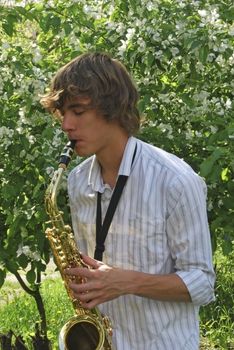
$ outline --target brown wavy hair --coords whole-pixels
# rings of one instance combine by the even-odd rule
[[[66,100],[73,97],[89,97],[93,107],[98,109],[108,121],[117,121],[122,128],[124,128],[129,135],[133,135],[138,131],[140,124],[140,116],[137,108],[138,94],[136,87],[130,75],[123,64],[104,53],[86,53],[77,57],[60,69],[52,80],[50,91],[41,98],[41,104],[50,111],[55,114],[61,110]]]

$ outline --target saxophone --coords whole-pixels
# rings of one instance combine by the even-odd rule
[[[75,242],[73,233],[70,226],[64,224],[63,216],[63,212],[59,211],[57,204],[57,197],[63,174],[67,167],[71,159],[75,145],[75,141],[69,141],[65,147],[60,157],[59,166],[54,174],[50,184],[46,190],[45,199],[46,210],[50,218],[50,222],[53,228],[47,228],[46,235],[49,241],[54,258],[64,283],[68,296],[71,301],[75,311],[75,315],[65,323],[60,333],[60,342],[59,346],[60,350],[113,350],[111,342],[112,329],[108,317],[101,314],[97,307],[90,310],[82,308],[79,300],[74,298],[68,286],[70,280],[74,281],[82,284],[82,280],[77,277],[72,277],[65,275],[64,270],[70,267],[87,267],[82,260],[79,250]]]

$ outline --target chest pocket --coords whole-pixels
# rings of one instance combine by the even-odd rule
[[[159,273],[162,271],[162,267],[164,263],[164,257],[167,250],[167,241],[165,229],[165,224],[163,220],[157,218],[153,220],[136,216],[128,219],[128,225],[117,223],[112,225],[109,233],[108,242],[108,250],[113,258],[113,264],[124,268],[147,272],[150,273]]]

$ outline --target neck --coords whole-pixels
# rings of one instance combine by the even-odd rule
[[[96,155],[101,167],[101,171],[104,183],[109,184],[113,189],[117,180],[119,168],[121,163],[125,148],[128,141],[128,136],[124,134],[119,137],[113,141],[112,145],[110,145],[106,151],[101,154]]]

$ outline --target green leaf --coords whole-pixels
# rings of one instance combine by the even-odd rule
[[[14,31],[14,27],[12,23],[10,22],[4,22],[3,24],[2,22],[2,27],[4,31],[5,31],[7,35],[12,36]]]
[[[7,35],[12,36],[14,32],[14,27],[16,22],[18,21],[19,17],[18,17],[14,14],[8,14],[6,18],[2,24],[2,26]]]
[[[142,113],[143,113],[148,105],[149,105],[150,99],[151,96],[149,95],[145,95],[143,99],[140,100],[138,104],[138,108],[141,114]]]
[[[64,25],[63,23],[63,28],[65,32],[66,35],[69,35],[72,31],[72,27],[69,23],[65,23]]]
[[[36,274],[34,270],[31,270],[26,273],[26,278],[29,283],[32,284],[35,282],[36,278]]]
[[[202,176],[206,177],[212,170],[216,161],[222,156],[223,152],[221,149],[217,148],[208,158],[203,161],[200,167],[200,171],[201,175]]]
[[[155,57],[154,56],[150,51],[147,57],[147,59],[149,67],[151,67],[153,64],[155,60]]]
[[[234,6],[230,6],[229,8],[228,6],[228,9],[224,11],[222,15],[223,19],[224,20],[228,20],[233,21],[234,19]]]
[[[195,104],[194,103],[193,99],[188,96],[190,95],[186,94],[183,94],[179,97],[181,97],[182,101],[186,104],[191,108],[193,108]]]
[[[229,176],[228,175],[230,172],[228,168],[224,168],[221,173],[221,177],[222,181],[228,182],[227,181],[229,180]]]
[[[17,259],[19,266],[23,268],[24,269],[27,267],[28,263],[28,258],[23,254],[21,254]]]
[[[17,263],[13,260],[8,260],[10,261],[6,262],[6,267],[8,271],[14,274],[18,269],[18,267]]]
[[[51,28],[52,28],[54,33],[58,33],[59,32],[61,28],[60,27],[61,23],[61,19],[57,16],[52,16],[49,23]]]
[[[199,57],[200,61],[204,64],[206,63],[208,54],[209,54],[209,49],[207,45],[202,46],[199,50]]]

